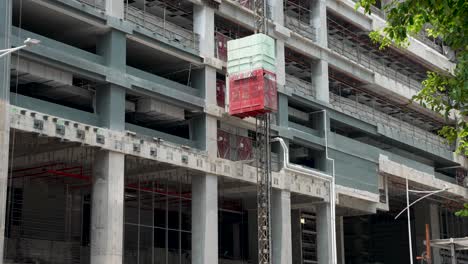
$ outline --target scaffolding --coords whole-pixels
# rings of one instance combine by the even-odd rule
[[[362,87],[361,83],[335,70],[330,69],[330,104],[337,110],[379,126],[383,130],[392,134],[397,133],[401,133],[408,136],[420,145],[424,143],[428,143],[446,150],[452,151],[454,146],[446,143],[446,140],[436,134],[439,129],[446,124],[442,120],[431,118],[414,110],[410,109],[407,105],[402,105],[389,101],[386,97],[358,87]]]
[[[145,0],[140,4],[134,1],[125,0],[124,16],[126,20],[131,22],[149,31],[158,36],[167,40],[172,43],[181,45],[186,48],[190,48],[199,51],[199,35],[187,28],[193,26],[193,22],[190,20],[191,12],[169,4],[164,1],[149,1]],[[186,28],[169,21],[168,18],[178,17],[176,16],[186,19]]]
[[[372,42],[368,36],[369,32],[365,31],[329,13],[327,14],[328,36],[328,47],[332,50],[354,62],[359,64],[370,70],[380,74],[386,77],[411,88],[417,91],[422,89],[421,83],[426,77],[428,69],[424,67],[419,63],[413,61],[403,54],[390,47],[384,50],[380,50],[378,46]]]
[[[286,89],[290,91],[292,93],[305,97],[310,97],[315,98],[316,94],[316,90],[314,85],[311,83],[303,80],[294,76],[287,74],[286,77]]]
[[[317,37],[317,29],[311,25],[311,12],[309,6],[311,1],[292,0],[284,1],[284,25],[292,31],[313,41],[316,41]]]

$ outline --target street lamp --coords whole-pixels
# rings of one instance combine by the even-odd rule
[[[40,40],[29,38],[27,38],[24,42],[24,44],[20,46],[13,48],[4,49],[0,50],[0,59],[8,54],[9,54],[27,47],[32,47],[30,46],[36,45],[40,43]]]
[[[410,212],[409,208],[418,202],[428,197],[445,191],[449,189],[447,186],[442,189],[433,191],[426,191],[410,190],[409,187],[408,177],[406,177],[406,198],[407,206],[394,218],[397,219],[405,210],[407,211],[408,225],[408,231],[409,247],[410,259],[410,263],[413,264],[413,252],[412,248],[411,229],[410,216]],[[410,204],[409,199],[409,194],[410,192],[415,193],[420,193],[420,194],[424,193],[425,195],[419,198]]]

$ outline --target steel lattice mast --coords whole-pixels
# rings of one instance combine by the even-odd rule
[[[257,202],[258,244],[258,264],[271,264],[271,233],[270,229],[271,223],[270,213],[271,201],[271,160],[270,137],[270,113],[267,113],[256,116],[256,143],[257,189]],[[256,24],[255,33],[266,33],[267,29],[266,20],[266,0],[254,0],[256,18],[255,20]]]
[[[270,113],[260,115],[256,117],[256,139],[257,145],[256,145],[257,179],[257,207],[258,239],[258,264],[271,264],[271,252],[270,211],[271,183],[271,160],[270,137]]]

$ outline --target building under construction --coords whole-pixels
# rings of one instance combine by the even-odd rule
[[[370,16],[355,8],[352,0],[265,0],[264,15],[259,15],[255,0],[0,0],[0,50],[20,46],[27,37],[41,42],[0,59],[0,263],[101,264],[245,264],[249,263],[274,264],[401,264],[421,262],[435,264],[468,262],[468,252],[460,250],[454,255],[446,249],[426,247],[427,234],[433,240],[468,236],[468,219],[453,215],[468,199],[468,160],[454,152],[455,147],[436,134],[441,127],[454,122],[409,100],[419,91],[428,71],[452,71],[455,65],[453,56],[441,40],[421,34],[411,39],[407,49],[392,47],[382,50],[368,38],[368,33],[385,25],[385,14],[379,0]],[[264,18],[265,44],[273,50],[259,71],[243,71],[242,64],[233,64],[232,42],[258,33],[258,17]],[[259,164],[265,164],[268,172],[268,200],[260,200]],[[400,216],[396,217],[406,206],[433,191],[434,195],[421,200]],[[249,113],[244,103],[235,105],[236,100],[252,99],[262,96],[260,101],[249,101]],[[265,89],[240,96],[244,87]],[[269,111],[267,123],[254,115]],[[258,258],[263,255],[268,255],[268,263]]]

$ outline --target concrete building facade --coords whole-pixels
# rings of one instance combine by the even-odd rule
[[[257,263],[256,170],[254,166],[255,120],[230,117],[226,110],[226,41],[254,34],[253,0],[1,0],[0,5],[0,49],[18,46],[28,37],[40,40],[40,44],[0,59],[0,232],[0,263],[92,263],[225,264]],[[288,153],[277,140],[272,143],[273,159],[271,228],[273,264],[340,263],[409,263],[409,241],[416,257],[424,254],[425,224],[429,224],[432,238],[468,237],[468,221],[453,214],[468,198],[467,177],[468,161],[437,135],[437,130],[450,121],[410,100],[420,89],[427,71],[452,71],[454,64],[442,41],[422,35],[410,39],[410,45],[404,50],[392,47],[382,51],[367,38],[369,32],[385,25],[385,14],[376,6],[373,15],[366,15],[349,0],[268,0],[268,33],[276,42],[278,99],[279,111],[273,117],[272,133],[286,142]],[[409,240],[406,217],[394,218],[406,205],[405,180],[411,188],[418,191],[448,190],[419,203],[410,210],[412,232]],[[444,263],[450,256],[445,250],[433,250],[434,263]],[[459,263],[468,263],[468,255],[462,252],[458,255]],[[409,200],[414,201],[422,195],[413,192]],[[335,200],[336,210],[329,204]]]

